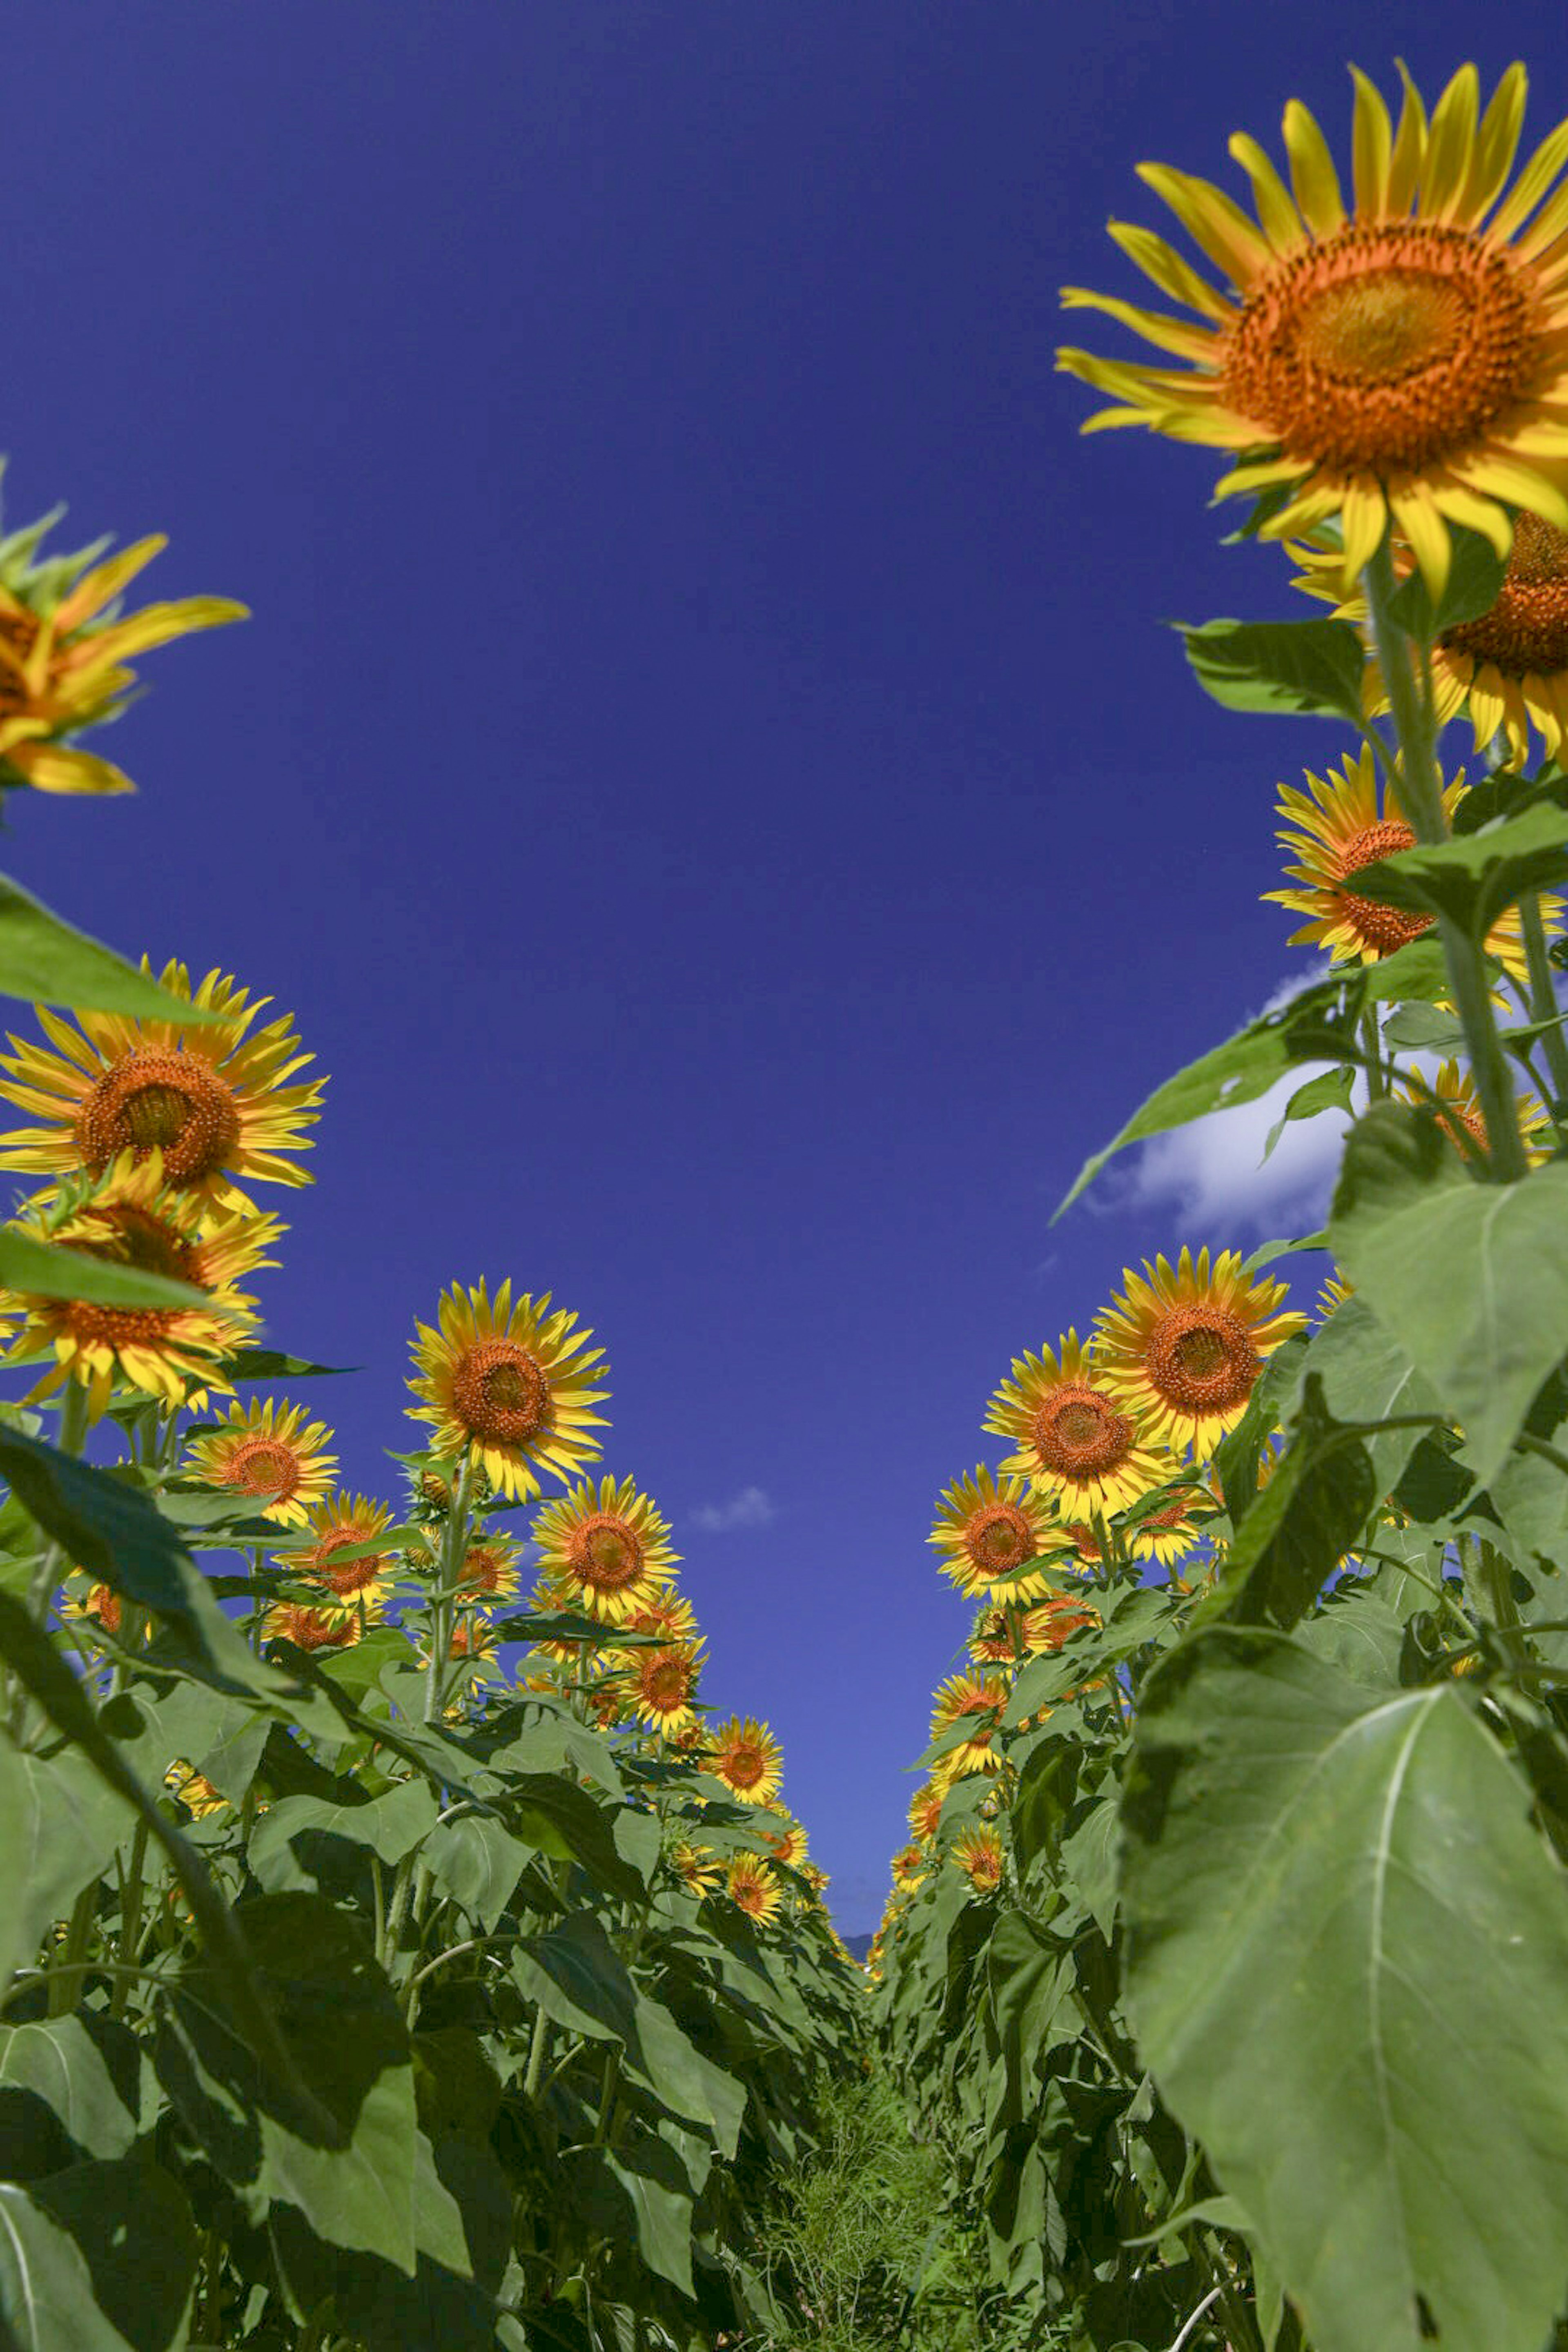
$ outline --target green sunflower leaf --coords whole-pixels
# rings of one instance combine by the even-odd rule
[[[1211,698],[1226,709],[1247,712],[1313,714],[1348,720],[1359,730],[1363,726],[1362,688],[1366,658],[1357,631],[1347,622],[1327,619],[1283,623],[1248,623],[1218,619],[1197,626],[1177,624],[1194,675]]]
[[[116,1263],[59,1244],[40,1241],[15,1228],[0,1228],[0,1287],[29,1296],[84,1301],[111,1308],[204,1309],[210,1307],[210,1294],[197,1287],[132,1265]]]
[[[1451,559],[1447,583],[1436,608],[1419,569],[1413,571],[1394,593],[1391,610],[1402,628],[1419,641],[1426,641],[1483,615],[1495,604],[1501,591],[1508,560],[1499,557],[1488,538],[1468,528],[1449,524]]]
[[[1524,895],[1568,881],[1568,812],[1543,802],[1477,833],[1396,852],[1348,875],[1345,884],[1365,898],[1408,911],[1449,917],[1475,940],[1482,940],[1500,915]]]
[[[115,1013],[142,1019],[177,1020],[184,1024],[207,1024],[222,1016],[174,995],[104,946],[64,922],[9,877],[0,876],[0,994],[75,1010]]]

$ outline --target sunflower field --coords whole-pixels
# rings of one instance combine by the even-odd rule
[[[1346,1130],[1327,1230],[1242,1253],[1175,1242],[1065,1334],[1016,1357],[981,1419],[997,1447],[942,1493],[931,1543],[973,1622],[941,1688],[887,1911],[863,1971],[837,1937],[767,1724],[706,1692],[703,1645],[658,1503],[608,1463],[610,1365],[572,1310],[503,1278],[416,1302],[394,1501],[341,1488],[319,1366],[263,1344],[258,1302],[327,1094],[291,1019],[229,976],[128,961],[0,880],[0,987],[32,1011],[0,1058],[0,1162],[22,1181],[0,1242],[0,2347],[28,2352],[768,2352],[898,2345],[960,2352],[1565,2352],[1568,2290],[1568,1057],[1559,976],[1568,962],[1568,122],[1519,164],[1526,79],[1461,69],[1429,112],[1406,75],[1398,113],[1357,73],[1348,184],[1306,110],[1285,110],[1286,178],[1250,137],[1230,142],[1253,205],[1166,167],[1142,169],[1206,270],[1147,227],[1113,222],[1114,242],[1183,315],[1075,288],[1064,298],[1153,345],[1163,364],[1066,350],[1060,365],[1110,401],[1093,418],[1226,452],[1240,562],[1291,564],[1275,617],[1185,629],[1194,683],[1228,710],[1331,724],[1335,751],[1278,788],[1286,908],[1321,963],[1298,990],[1160,1087],[1078,1181],[1128,1146],[1284,1087],[1279,1125],[1330,1118]],[[162,541],[48,553],[55,517],[0,539],[0,784],[84,798],[131,788],[88,738],[124,709],[142,654],[245,614],[215,596],[125,606]]]

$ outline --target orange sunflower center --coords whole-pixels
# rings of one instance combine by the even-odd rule
[[[1516,519],[1512,551],[1500,596],[1486,614],[1443,634],[1443,647],[1494,666],[1507,677],[1521,678],[1531,673],[1550,677],[1568,670],[1568,535],[1527,511]]]
[[[196,1184],[229,1162],[239,1137],[239,1112],[230,1088],[199,1055],[136,1048],[105,1069],[84,1099],[75,1124],[75,1140],[87,1167],[98,1173],[120,1152],[132,1150],[138,1162],[161,1147],[168,1181],[176,1185]]]
[[[664,1654],[657,1654],[644,1667],[639,1677],[642,1696],[647,1703],[655,1709],[673,1711],[684,1706],[689,1688],[689,1669],[684,1660]]]
[[[741,1790],[752,1788],[761,1781],[766,1770],[766,1759],[760,1749],[749,1744],[740,1743],[730,1749],[721,1760],[721,1774],[732,1787]]]
[[[635,1583],[643,1571],[644,1551],[638,1534],[626,1520],[613,1514],[593,1513],[574,1527],[567,1539],[566,1551],[570,1569],[582,1585],[599,1592],[617,1592]]]
[[[531,1353],[510,1340],[493,1339],[478,1342],[465,1349],[452,1374],[453,1409],[470,1435],[485,1443],[514,1446],[525,1444],[547,1425],[551,1402],[550,1384],[543,1370]]]
[[[280,1612],[276,1629],[280,1635],[302,1651],[349,1645],[356,1639],[357,1626],[352,1619],[337,1620],[321,1612],[300,1606],[288,1606]]]
[[[201,1281],[199,1244],[184,1237],[167,1222],[129,1202],[96,1207],[89,1213],[98,1233],[71,1240],[69,1246],[93,1257],[205,1287]],[[118,1308],[73,1300],[65,1310],[68,1326],[82,1345],[153,1345],[173,1334],[181,1308]]]
[[[1246,1402],[1261,1367],[1246,1327],[1229,1311],[1206,1303],[1181,1306],[1169,1310],[1152,1331],[1146,1343],[1145,1366],[1151,1383],[1167,1403],[1190,1412],[1225,1412]]]
[[[275,1439],[259,1437],[242,1440],[229,1457],[222,1475],[223,1484],[236,1491],[278,1502],[289,1500],[298,1489],[303,1471],[300,1458],[289,1445]]]
[[[120,1599],[108,1585],[100,1583],[93,1586],[85,1605],[88,1612],[95,1616],[109,1633],[115,1635],[120,1632],[122,1621],[122,1612]]]
[[[353,1595],[374,1584],[383,1563],[383,1556],[371,1554],[342,1561],[334,1568],[331,1563],[338,1554],[372,1539],[375,1529],[346,1526],[324,1535],[307,1558],[310,1571],[340,1595]]]
[[[1341,913],[1352,928],[1360,943],[1379,957],[1392,953],[1431,929],[1431,919],[1389,907],[1342,887],[1335,893]],[[1384,820],[1359,831],[1342,845],[1337,855],[1337,873],[1342,878],[1375,861],[1415,846],[1415,836],[1411,827],[1398,820]]]
[[[1071,1481],[1089,1482],[1121,1466],[1133,1449],[1132,1423],[1087,1383],[1068,1381],[1054,1388],[1038,1406],[1032,1423],[1034,1443],[1044,1467]]]
[[[1009,1572],[1034,1558],[1037,1547],[1027,1516],[1015,1505],[1000,1502],[979,1507],[965,1523],[962,1541],[972,1564],[984,1573],[994,1575]]]
[[[493,1546],[477,1545],[469,1548],[463,1564],[459,1580],[463,1585],[487,1594],[494,1594],[500,1590],[506,1577],[507,1564],[502,1556]]]
[[[1221,380],[1226,404],[1275,436],[1288,455],[1340,471],[1415,472],[1460,453],[1531,389],[1540,343],[1528,289],[1509,253],[1475,232],[1429,222],[1353,223],[1279,264],[1247,299],[1232,331]]]

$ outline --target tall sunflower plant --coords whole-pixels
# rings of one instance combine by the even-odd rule
[[[414,1329],[409,1407],[423,1444],[401,1454],[398,1505],[342,1486],[331,1428],[292,1391],[316,1394],[331,1369],[264,1345],[259,1291],[287,1232],[273,1204],[303,1189],[326,1090],[289,1017],[225,974],[127,963],[1,883],[0,986],[35,1007],[0,1057],[0,1162],[24,1187],[0,1243],[0,1847],[8,1866],[0,1935],[0,2338],[86,2352],[465,2352],[700,2347],[793,2327],[756,2231],[775,2169],[810,2153],[824,2085],[860,2069],[864,1989],[834,1931],[768,1725],[715,1708],[668,1520],[634,1478],[604,1467],[607,1362],[575,1314],[510,1284],[455,1285]],[[45,561],[43,524],[0,542],[0,787],[98,795],[128,783],[80,740],[124,709],[133,654],[241,610],[207,598],[121,614],[121,592],[163,542]]]
[[[1086,430],[1142,428],[1218,453],[1243,518],[1233,541],[1271,605],[1184,632],[1196,683],[1228,709],[1332,723],[1338,748],[1273,786],[1284,872],[1268,891],[1327,969],[1161,1087],[1081,1173],[1070,1202],[1116,1151],[1215,1110],[1272,1095],[1287,1121],[1334,1116],[1347,1130],[1324,1233],[1255,1251],[1179,1249],[1128,1275],[1089,1328],[1015,1359],[983,1421],[1005,1451],[943,1493],[931,1540],[974,1621],[944,1684],[874,1959],[882,2047],[932,2140],[955,2149],[951,2195],[984,2209],[996,2312],[1043,2346],[1261,2352],[1536,2352],[1568,2338],[1568,1056],[1560,994],[1568,812],[1568,121],[1521,157],[1526,76],[1512,66],[1489,95],[1465,65],[1429,106],[1402,66],[1396,107],[1357,69],[1344,155],[1298,100],[1284,110],[1281,155],[1238,132],[1237,192],[1159,163],[1139,173],[1175,229],[1114,220],[1110,237],[1163,300],[1069,288],[1063,299],[1134,339],[1132,357],[1069,347],[1059,364],[1103,399]],[[1288,1305],[1280,1269],[1326,1249],[1332,1264],[1310,1310]]]

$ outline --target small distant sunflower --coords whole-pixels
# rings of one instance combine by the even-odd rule
[[[690,1891],[700,1898],[712,1893],[723,1883],[725,1873],[722,1860],[709,1848],[682,1841],[673,1845],[668,1857],[670,1864]]]
[[[1148,1436],[1206,1458],[1224,1433],[1240,1419],[1267,1358],[1286,1339],[1306,1326],[1304,1316],[1282,1310],[1288,1286],[1281,1281],[1246,1275],[1239,1251],[1222,1252],[1211,1265],[1206,1248],[1194,1260],[1184,1247],[1174,1270],[1162,1255],[1140,1276],[1125,1269],[1123,1292],[1100,1317],[1096,1336],[1096,1364],[1103,1385],[1142,1419]]]
[[[927,1849],[912,1844],[900,1849],[892,1858],[891,1867],[895,1886],[900,1894],[913,1893],[922,1883],[929,1870],[931,1857]]]
[[[395,1551],[377,1552],[344,1559],[340,1556],[375,1540],[391,1523],[391,1511],[369,1499],[344,1492],[313,1507],[306,1520],[312,1539],[305,1549],[279,1556],[279,1564],[307,1586],[322,1590],[329,1596],[326,1606],[379,1602],[397,1560]]]
[[[124,1153],[139,1163],[158,1151],[166,1184],[224,1209],[248,1212],[254,1205],[237,1180],[301,1185],[311,1181],[291,1156],[312,1148],[303,1130],[319,1117],[325,1081],[285,1084],[309,1062],[288,1015],[251,1031],[270,999],[252,1001],[234,981],[211,971],[194,992],[185,966],[172,961],[156,978],[164,990],[224,1017],[206,1024],[82,1012],[77,1028],[43,1005],[34,1011],[57,1051],[11,1037],[14,1057],[0,1057],[0,1096],[45,1123],[0,1135],[0,1166],[37,1174],[100,1173]]]
[[[1481,120],[1477,70],[1467,64],[1447,83],[1430,121],[1408,76],[1397,131],[1377,89],[1355,68],[1352,205],[1348,214],[1326,140],[1308,109],[1292,100],[1283,116],[1291,191],[1257,142],[1238,133],[1230,149],[1251,180],[1258,224],[1216,186],[1175,170],[1146,163],[1139,173],[1236,291],[1216,289],[1157,235],[1113,222],[1110,234],[1141,270],[1196,319],[1180,319],[1077,288],[1063,291],[1067,307],[1100,310],[1184,364],[1168,368],[1105,361],[1077,349],[1060,352],[1059,365],[1113,398],[1090,425],[1136,425],[1232,453],[1237,462],[1218,486],[1221,494],[1283,488],[1287,502],[1259,524],[1262,536],[1286,539],[1340,515],[1347,577],[1368,562],[1391,522],[1408,539],[1435,594],[1447,577],[1450,524],[1481,530],[1506,553],[1516,508],[1568,530],[1563,460],[1568,445],[1568,284],[1561,262],[1568,199],[1553,188],[1568,154],[1563,129],[1545,141],[1503,198],[1521,127],[1527,79],[1519,64],[1508,68]]]
[[[488,1621],[475,1614],[466,1614],[452,1626],[447,1653],[449,1662],[464,1664],[475,1674],[488,1672],[495,1661],[496,1630]]]
[[[783,1810],[769,1808],[761,1825],[762,1833],[775,1863],[784,1867],[800,1869],[805,1863],[807,1848],[806,1833],[802,1824]]]
[[[300,1603],[280,1602],[270,1608],[264,1622],[264,1637],[268,1640],[283,1640],[307,1654],[323,1650],[334,1650],[354,1645],[361,1637],[361,1621],[357,1611],[313,1607]]]
[[[122,1604],[118,1594],[106,1583],[95,1580],[82,1598],[67,1598],[62,1604],[61,1614],[67,1618],[90,1618],[112,1636],[120,1635],[123,1621]]]
[[[944,1790],[933,1781],[923,1786],[910,1801],[908,1817],[910,1828],[917,1843],[927,1843],[936,1835],[940,1823],[944,1800]]]
[[[147,606],[131,615],[118,615],[117,601],[131,582],[168,543],[163,534],[152,535],[89,570],[91,554],[34,561],[47,521],[12,536],[10,556],[0,556],[0,784],[25,784],[51,793],[100,795],[133,790],[132,781],[112,763],[76,748],[70,738],[119,714],[136,683],[130,659],[181,635],[247,617],[247,607],[229,600],[200,595]]]
[[[783,1751],[765,1724],[750,1717],[731,1717],[709,1733],[710,1768],[741,1802],[767,1807],[777,1795],[782,1782]]]
[[[650,1497],[640,1493],[631,1477],[618,1483],[606,1474],[595,1490],[591,1479],[543,1507],[533,1519],[532,1533],[541,1549],[545,1570],[560,1579],[579,1611],[605,1623],[626,1625],[671,1580],[679,1558],[668,1542],[669,1528]]]
[[[113,1308],[85,1301],[18,1294],[26,1318],[4,1361],[19,1362],[50,1350],[57,1361],[34,1388],[30,1401],[51,1394],[71,1377],[88,1387],[89,1417],[97,1419],[110,1402],[115,1378],[173,1408],[188,1402],[199,1411],[212,1390],[230,1390],[221,1360],[250,1339],[258,1325],[254,1301],[235,1286],[242,1277],[277,1262],[263,1254],[285,1229],[272,1217],[205,1213],[201,1203],[165,1190],[159,1153],[137,1165],[128,1153],[113,1163],[96,1196],[49,1229],[38,1219],[22,1230],[96,1259],[179,1280],[208,1295],[201,1307]]]
[[[468,1545],[458,1574],[458,1598],[462,1602],[510,1601],[516,1597],[521,1586],[520,1547],[505,1536],[490,1535]]]
[[[628,1654],[629,1661],[624,1678],[625,1699],[633,1716],[666,1735],[680,1730],[695,1721],[694,1697],[702,1664],[699,1647],[673,1646],[641,1648]]]
[[[210,1780],[182,1759],[176,1759],[164,1772],[164,1784],[195,1820],[201,1820],[226,1808],[229,1801],[221,1794]]]
[[[943,1553],[942,1570],[967,1599],[990,1594],[1016,1599],[1045,1589],[1049,1578],[1043,1568],[1026,1576],[1016,1573],[1050,1549],[1053,1530],[1049,1510],[1024,1476],[1004,1476],[999,1482],[987,1465],[980,1465],[972,1475],[960,1477],[943,1492],[938,1517],[928,1540]]]
[[[762,1925],[775,1919],[782,1904],[782,1888],[770,1864],[760,1857],[750,1853],[738,1853],[731,1860],[726,1875],[727,1896],[749,1917]]]
[[[993,1743],[1009,1696],[1008,1682],[1003,1675],[960,1674],[947,1678],[936,1690],[931,1737],[933,1742],[962,1726],[965,1737],[943,1750],[932,1775],[942,1786],[974,1772],[995,1772],[1002,1760]]]
[[[541,1465],[565,1479],[602,1450],[590,1431],[605,1423],[589,1409],[608,1392],[590,1384],[609,1370],[600,1351],[583,1352],[590,1337],[564,1309],[549,1314],[550,1297],[524,1295],[512,1304],[510,1280],[502,1284],[491,1302],[483,1280],[472,1290],[455,1286],[440,1301],[437,1329],[418,1324],[409,1389],[425,1402],[408,1409],[411,1416],[434,1424],[437,1448],[446,1455],[467,1452],[471,1462],[482,1466],[493,1487],[512,1498],[539,1496]]]
[[[336,1459],[323,1449],[331,1443],[331,1431],[322,1423],[307,1423],[303,1407],[280,1404],[270,1399],[230,1405],[218,1429],[193,1438],[186,1454],[189,1469],[205,1483],[255,1501],[261,1517],[284,1525],[303,1525],[311,1507],[330,1492]]]
[[[812,1895],[820,1901],[830,1881],[830,1875],[816,1864],[808,1860],[800,1865],[800,1875],[805,1881]],[[842,1957],[848,1958],[848,1955],[836,1935],[835,1943]]]
[[[1136,1418],[1108,1388],[1090,1352],[1070,1330],[1062,1342],[1059,1359],[1047,1348],[1014,1360],[1011,1380],[1003,1382],[992,1400],[983,1427],[1015,1442],[1018,1450],[1003,1464],[1004,1471],[1023,1473],[1037,1488],[1057,1497],[1065,1513],[1109,1513],[1124,1507],[1163,1480],[1168,1465],[1147,1439]]]
[[[1299,861],[1285,869],[1298,887],[1263,893],[1264,903],[1276,903],[1310,918],[1290,938],[1290,944],[1308,943],[1326,949],[1333,964],[1378,962],[1432,929],[1432,918],[1383,904],[1344,886],[1347,878],[1367,865],[1416,845],[1399,795],[1397,781],[1389,782],[1381,807],[1373,751],[1368,744],[1323,779],[1307,771],[1307,792],[1282,784],[1278,807],[1285,824],[1276,836],[1281,847]],[[1510,908],[1495,922],[1484,945],[1516,982],[1524,982],[1527,967],[1518,908]],[[1443,787],[1443,807],[1450,818],[1466,793],[1462,773]],[[1561,901],[1545,898],[1542,909],[1552,926],[1561,913]]]
[[[988,1826],[981,1826],[960,1832],[949,1851],[949,1859],[965,1873],[977,1893],[992,1893],[1000,1885],[1005,1867],[1005,1849],[999,1832]]]
[[[1011,1611],[1005,1605],[987,1601],[977,1612],[969,1640],[969,1654],[978,1664],[1010,1665],[1023,1652],[1020,1612]]]
[[[1454,1128],[1457,1121],[1483,1153],[1489,1148],[1485,1116],[1471,1074],[1451,1059],[1441,1066],[1431,1083],[1416,1073],[1394,1084],[1394,1096],[1415,1108],[1434,1113],[1456,1150],[1463,1148]],[[1532,1093],[1515,1097],[1519,1129],[1529,1165],[1540,1166],[1551,1156],[1548,1143],[1535,1139],[1551,1136],[1551,1121],[1542,1105]]]

